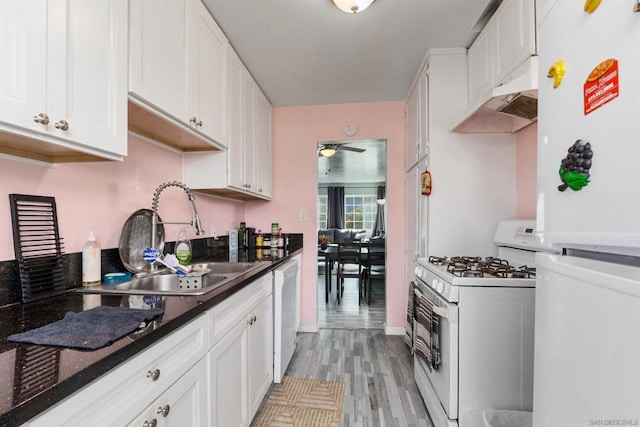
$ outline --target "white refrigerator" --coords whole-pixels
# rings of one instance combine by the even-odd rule
[[[640,425],[640,141],[638,129],[640,118],[640,13],[634,0],[578,0],[538,2],[538,45],[540,69],[538,115],[538,200],[537,227],[545,244],[564,251],[562,255],[537,254],[537,265],[533,421],[534,426]]]

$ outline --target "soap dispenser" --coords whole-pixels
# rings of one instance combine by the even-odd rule
[[[182,228],[179,233],[175,248],[175,254],[181,265],[187,265],[191,262],[192,256],[192,250],[191,243],[186,234],[186,229]]]
[[[88,238],[82,249],[82,286],[91,286],[100,284],[101,280],[101,249],[97,241],[94,230],[89,233]]]

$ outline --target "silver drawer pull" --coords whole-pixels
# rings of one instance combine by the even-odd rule
[[[61,121],[55,123],[54,127],[63,131],[67,131],[69,129],[69,125],[67,121],[63,120],[59,120]]]
[[[155,418],[150,421],[146,421],[143,423],[143,427],[156,427],[157,423],[157,420]]]
[[[197,120],[198,119],[194,116],[189,119],[190,123],[195,124],[196,124]]]
[[[158,407],[157,412],[157,414],[164,416],[162,417],[167,417],[170,411],[170,405],[166,404],[168,405],[166,405],[162,407]]]
[[[200,120],[195,123],[195,124],[197,127],[201,127],[202,125],[202,121]]]
[[[151,378],[154,381],[158,380],[158,379],[160,376],[160,371],[159,369],[155,369],[152,371],[148,371],[146,375],[147,378]]]
[[[44,113],[41,113],[33,117],[34,122],[46,125],[49,123],[49,119],[48,115]]]

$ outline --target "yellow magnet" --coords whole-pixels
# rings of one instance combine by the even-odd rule
[[[553,89],[557,88],[561,83],[565,74],[566,70],[566,62],[559,60],[554,63],[549,69],[547,76],[549,78],[554,78]]]

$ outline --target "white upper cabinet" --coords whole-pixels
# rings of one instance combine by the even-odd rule
[[[188,85],[189,77],[189,38],[187,33],[188,13],[186,0],[166,0],[162,1],[140,0],[129,1],[130,12],[130,32],[129,36],[130,62],[130,74],[129,89],[132,94],[153,106],[187,123],[190,115]]]
[[[244,200],[249,199],[270,199],[272,195],[272,138],[271,133],[272,109],[271,105],[233,49],[229,47],[228,54],[228,130],[229,140],[226,152],[184,152],[183,182],[192,189],[211,194]]]
[[[468,51],[468,107],[472,108],[482,101],[484,95],[503,83],[504,79],[530,56],[536,54],[536,44],[535,9],[534,0],[504,0]]]
[[[127,151],[126,88],[127,4],[118,0],[99,0],[88,2],[76,0],[54,1],[38,1],[2,0],[0,4],[0,116],[0,152],[50,163],[104,159],[121,160]]]
[[[467,54],[468,80],[468,99],[470,108],[473,100],[478,99],[493,88],[493,74],[492,39],[493,41],[491,27],[487,27],[476,39],[472,46],[468,50]]]
[[[496,84],[501,83],[504,78],[527,58],[531,55],[536,54],[535,23],[535,0],[504,0],[491,19],[491,28],[494,47],[493,58],[493,79]]]
[[[130,130],[179,149],[219,150],[227,146],[227,59],[228,41],[200,0],[138,0],[130,2],[130,64],[129,83],[130,101],[129,112]]]
[[[410,170],[419,160],[425,156],[427,151],[429,114],[428,105],[429,78],[427,68],[421,70],[415,85],[407,101],[405,109],[406,113],[406,124],[407,128],[406,135],[405,160],[405,170]]]
[[[257,188],[257,192],[265,197],[272,197],[272,106],[260,90],[256,86],[255,101],[255,137],[257,158],[256,158]]]
[[[202,3],[198,0],[195,5],[192,23],[195,28],[191,45],[193,50],[192,57],[193,65],[191,77],[191,103],[193,114],[190,120],[200,131],[219,143],[226,146],[228,141],[227,62],[229,44],[226,38]]]

